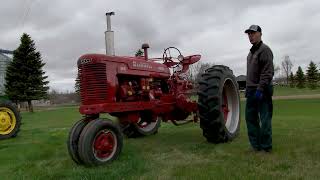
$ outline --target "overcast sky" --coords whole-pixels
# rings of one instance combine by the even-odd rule
[[[132,56],[141,44],[147,42],[150,46],[150,56],[154,57],[162,54],[163,49],[169,46],[178,47],[184,55],[202,54],[202,62],[207,62],[227,65],[238,75],[246,73],[246,57],[251,46],[244,31],[252,24],[257,24],[261,26],[263,35],[263,41],[270,46],[274,54],[274,63],[280,65],[285,55],[289,55],[294,65],[294,73],[299,65],[305,69],[311,60],[318,64],[320,60],[319,34],[320,30],[320,0],[272,0],[264,1],[252,0],[230,1],[200,0],[113,0],[56,0],[52,1],[28,0],[1,1],[0,10],[0,48],[13,50],[19,46],[21,36],[23,32],[29,33],[36,44],[37,49],[41,52],[43,60],[46,64],[44,69],[49,77],[50,87],[60,91],[74,91],[74,81],[77,71],[76,62],[78,57],[86,53],[105,53],[104,34],[106,27],[105,13],[112,10],[117,14],[112,17],[112,28],[115,32],[115,49],[116,55],[128,55]]]

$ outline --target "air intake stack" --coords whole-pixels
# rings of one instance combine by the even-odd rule
[[[113,12],[108,12],[106,13],[107,27],[107,31],[105,31],[105,36],[106,50],[106,54],[112,56],[116,55],[115,54],[114,49],[114,33],[111,29],[111,16],[116,14]]]

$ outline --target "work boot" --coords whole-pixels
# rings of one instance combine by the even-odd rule
[[[251,147],[250,149],[249,147],[248,153],[257,153],[261,151],[260,149]]]
[[[270,149],[264,149],[262,150],[266,153],[272,153],[272,148],[268,148]]]

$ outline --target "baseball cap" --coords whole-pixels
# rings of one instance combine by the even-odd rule
[[[245,33],[247,33],[251,31],[258,32],[262,32],[261,27],[257,25],[251,25],[246,31],[245,29]]]

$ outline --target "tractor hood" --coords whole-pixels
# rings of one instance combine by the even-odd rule
[[[77,61],[78,67],[85,64],[106,63],[112,63],[119,64],[114,68],[118,68],[118,71],[126,71],[131,70],[146,71],[164,74],[168,74],[168,76],[170,76],[170,72],[169,68],[165,65],[160,63],[155,62],[151,60],[146,61],[143,57],[137,57],[117,56],[111,56],[100,54],[85,54],[79,58],[78,63]]]

